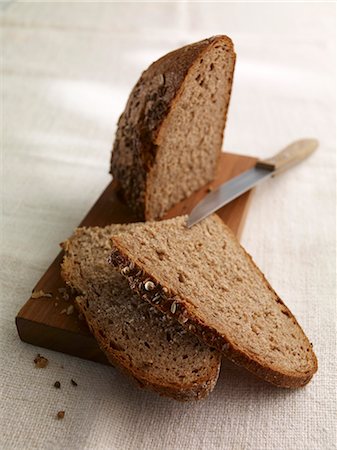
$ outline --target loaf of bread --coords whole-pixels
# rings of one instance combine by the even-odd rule
[[[216,36],[197,43],[186,46],[170,53],[153,63],[141,76],[131,93],[124,112],[120,117],[112,154],[111,172],[118,183],[126,201],[137,214],[140,220],[158,220],[174,205],[202,186],[214,179],[217,164],[221,150],[224,130],[231,91],[235,60],[232,41],[227,36]]]
[[[188,230],[185,216],[165,221],[145,223],[136,228],[131,228],[112,239],[114,246],[110,261],[128,280],[130,287],[144,299],[164,313],[175,318],[189,331],[194,333],[204,342],[222,352],[224,356],[249,370],[261,378],[277,386],[293,388],[305,385],[317,370],[317,360],[309,341],[295,318],[275,292],[251,258],[241,246],[231,230],[214,214]]]
[[[111,363],[136,380],[139,386],[149,388],[163,395],[184,401],[203,398],[211,392],[216,383],[220,367],[220,354],[197,340],[194,335],[186,331],[177,321],[166,316],[131,291],[127,282],[114,268],[109,265],[107,259],[111,252],[111,236],[124,230],[133,228],[137,225],[112,225],[104,228],[78,228],[70,239],[63,243],[65,254],[62,266],[62,275],[68,284],[78,291],[77,305],[99,345]]]

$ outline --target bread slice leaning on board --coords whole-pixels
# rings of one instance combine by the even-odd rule
[[[299,387],[308,383],[317,369],[317,360],[309,341],[295,318],[272,288],[252,259],[243,248],[229,228],[214,214],[188,230],[185,216],[159,222],[149,222],[130,229],[111,239],[114,246],[110,261],[128,280],[130,286],[142,298],[167,315],[175,319],[184,327],[210,346],[215,348],[232,361],[252,372],[259,377],[277,386],[291,388]]]
[[[205,397],[213,390],[219,374],[221,359],[220,354],[199,341],[194,335],[184,329],[177,321],[166,316],[132,292],[126,280],[106,261],[111,252],[111,236],[125,230],[133,230],[137,225],[111,225],[104,228],[95,227],[77,229],[71,238],[62,244],[65,254],[61,269],[64,280],[80,294],[76,300],[77,307],[84,317],[93,335],[110,362],[137,381],[137,385],[153,390],[162,395],[183,401],[200,399]]]
[[[111,160],[111,172],[119,184],[125,200],[138,215],[140,220],[156,220],[162,217],[171,207],[214,179],[218,161],[221,151],[224,130],[230,98],[235,61],[235,55],[232,42],[227,36],[215,36],[171,52],[154,62],[141,76],[131,93],[124,111],[119,120]]]

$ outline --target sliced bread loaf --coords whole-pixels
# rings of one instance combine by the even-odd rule
[[[109,261],[127,276],[131,288],[139,293],[141,297],[169,316],[175,317],[186,329],[194,333],[211,346],[222,352],[225,356],[269,382],[282,387],[298,387],[306,384],[317,370],[317,361],[311,345],[295,318],[274,291],[252,259],[241,246],[231,231],[217,216],[213,215],[190,229],[186,227],[186,216],[160,222],[146,223],[134,229],[129,230],[113,238],[114,249]]]
[[[104,351],[110,362],[135,379],[141,387],[147,387],[163,395],[180,400],[201,399],[211,392],[217,380],[220,366],[220,354],[199,342],[196,337],[188,332],[176,321],[162,314],[131,291],[127,282],[115,269],[108,264],[107,259],[111,251],[111,235],[125,229],[130,229],[125,225],[113,225],[103,228],[79,228],[69,240],[63,243],[65,254],[62,266],[62,274],[67,283],[81,293],[77,300],[77,307],[84,316],[89,327],[100,347]]]
[[[216,168],[222,145],[223,135],[232,86],[235,58],[232,41],[227,36],[215,36],[169,53],[155,62],[144,72],[131,93],[124,112],[120,117],[112,154],[111,172],[120,185],[126,201],[137,213],[140,219],[155,220],[163,216],[168,209],[214,178]]]

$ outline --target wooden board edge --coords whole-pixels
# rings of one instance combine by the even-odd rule
[[[239,224],[237,228],[237,232],[235,233],[238,240],[241,242],[241,240],[242,234],[246,223],[246,219],[251,203],[253,195],[254,197],[255,189],[252,189],[247,192],[241,196],[243,200],[243,198],[245,198],[245,202],[244,204],[242,216]]]
[[[64,352],[64,345],[60,345],[59,336],[59,329],[54,327],[48,326],[39,322],[35,322],[22,317],[18,314],[15,319],[17,330],[21,341],[32,345],[41,347],[59,352]],[[88,335],[80,334],[67,330],[63,330],[64,337],[67,341],[67,353],[80,358],[101,363],[108,365],[111,365],[99,347],[94,337],[89,334]]]

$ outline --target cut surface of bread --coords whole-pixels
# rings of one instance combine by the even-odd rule
[[[111,235],[130,228],[128,225],[113,225],[103,228],[78,228],[72,237],[62,244],[66,253],[62,265],[62,275],[66,282],[80,293],[76,300],[78,308],[83,315],[91,331],[110,362],[135,379],[141,387],[147,387],[159,393],[182,401],[203,398],[213,389],[217,380],[220,366],[220,354],[199,341],[194,335],[189,333],[175,320],[167,317],[130,290],[128,283],[107,261],[111,251]]]
[[[274,291],[251,258],[241,246],[232,232],[217,216],[213,215],[188,230],[185,216],[161,222],[147,223],[112,238],[114,246],[110,262],[128,276],[129,285],[145,299],[163,312],[176,318],[185,328],[199,336],[202,340],[217,349],[234,362],[246,368],[265,380],[282,387],[298,387],[306,384],[317,370],[317,361],[311,345],[303,331],[292,314]],[[145,289],[149,281],[151,289]]]
[[[136,211],[141,219],[156,220],[162,217],[171,207],[191,194],[202,186],[214,179],[216,168],[222,145],[223,135],[231,92],[235,58],[232,41],[226,36],[216,36],[173,51],[156,61],[144,72],[131,93],[124,112],[119,121],[111,161],[111,172],[120,185],[128,203]]]

